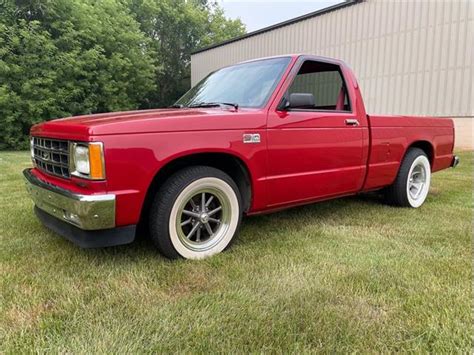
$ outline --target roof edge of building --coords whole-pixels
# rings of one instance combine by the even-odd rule
[[[365,0],[347,0],[345,1],[301,16],[295,18],[272,25],[231,39],[215,44],[204,47],[191,52],[191,55],[197,54],[212,49],[222,46],[245,39],[251,37],[270,31],[296,23],[304,20],[322,15],[339,9],[357,4],[362,2]]]

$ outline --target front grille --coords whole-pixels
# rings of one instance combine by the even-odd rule
[[[68,141],[37,137],[33,137],[33,143],[34,161],[37,168],[49,174],[66,178],[70,178],[69,163],[69,146]]]

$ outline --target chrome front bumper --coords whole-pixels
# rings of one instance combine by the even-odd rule
[[[42,180],[32,174],[31,169],[25,169],[23,172],[25,179],[27,189],[37,208],[61,220],[84,230],[98,230],[115,228],[115,208],[116,200],[114,194],[89,195],[77,194]]]

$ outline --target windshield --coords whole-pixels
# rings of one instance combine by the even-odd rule
[[[278,58],[268,59],[239,64],[221,69],[212,73],[201,81],[177,101],[175,105],[185,107],[209,103],[229,103],[237,105],[240,107],[261,107],[265,105],[291,59],[290,57],[280,57]]]

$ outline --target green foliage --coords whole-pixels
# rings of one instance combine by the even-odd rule
[[[245,32],[241,22],[226,19],[221,9],[204,1],[146,0],[22,0],[8,0],[0,4],[0,149],[26,148],[29,128],[32,124],[51,119],[73,115],[169,105],[189,88],[190,52],[198,47],[217,42]]]
[[[168,106],[190,88],[190,55],[193,50],[234,37],[245,33],[245,28],[240,20],[230,20],[225,17],[223,11],[216,4],[205,1],[190,0],[186,1],[166,0],[127,0],[129,8],[139,23],[141,29],[151,40],[159,65],[156,72],[156,81],[159,85],[159,89],[151,96],[150,103],[155,106]]]

